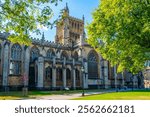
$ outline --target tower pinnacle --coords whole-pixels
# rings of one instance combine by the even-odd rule
[[[66,2],[66,8],[65,9],[68,14],[69,14],[68,2],[67,4]]]

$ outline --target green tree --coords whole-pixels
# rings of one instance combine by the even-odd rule
[[[148,60],[150,60],[150,0],[100,0],[100,3],[98,7],[93,13],[93,21],[87,26],[88,38],[87,42],[93,46],[96,50],[102,54],[103,58],[110,61],[112,66],[113,65],[118,65],[118,72],[122,71],[127,70],[133,73],[136,73],[144,69],[144,63]]]
[[[0,0],[0,31],[2,32],[6,32],[10,34],[8,38],[11,41],[15,43],[17,42],[19,43],[28,45],[31,44],[31,32],[34,33],[40,33],[40,31],[38,28],[39,26],[52,27],[55,22],[50,22],[50,19],[53,15],[52,9],[50,8],[50,4],[54,4],[57,5],[59,1],[63,1],[61,0]]]

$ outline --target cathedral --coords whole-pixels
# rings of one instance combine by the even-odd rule
[[[63,12],[68,16],[61,21],[62,23],[61,25],[57,25],[56,30],[55,42],[47,41],[43,32],[41,39],[33,38],[32,41],[32,45],[29,46],[21,45],[17,43],[12,43],[6,38],[8,37],[7,33],[0,33],[0,88],[9,87],[10,90],[14,88],[20,88],[24,86],[28,87],[30,89],[39,89],[58,90],[66,88],[73,89],[80,89],[85,88],[83,89],[104,88],[112,88],[133,87],[137,88],[139,87],[143,87],[144,81],[141,77],[135,76],[125,71],[125,72],[117,74],[117,66],[111,67],[109,61],[103,59],[103,57],[93,49],[90,45],[86,43],[86,34],[84,28],[84,16],[80,19],[73,17],[69,15],[69,9],[67,4]]]

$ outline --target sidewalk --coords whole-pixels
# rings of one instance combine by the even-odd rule
[[[22,100],[70,100],[71,99],[83,97],[82,95],[82,91],[81,93],[72,94],[58,95],[51,95],[39,96],[27,98],[22,98]],[[118,90],[117,88],[117,90],[115,89],[105,90],[97,92],[85,92],[84,94],[85,96],[97,94],[101,94],[115,92],[132,91],[131,90],[133,89],[129,88],[127,89],[122,89]],[[134,90],[136,90],[135,88]]]
[[[26,100],[67,100],[68,100],[76,98],[78,98],[82,97],[82,93],[75,93],[77,94],[73,94],[59,95],[50,95],[42,96],[38,96],[33,99],[32,98],[30,99],[30,98]],[[101,94],[105,93],[116,92],[116,90],[107,90],[109,91],[95,92],[85,92],[85,96],[97,94]]]

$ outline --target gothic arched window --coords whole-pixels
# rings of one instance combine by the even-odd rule
[[[71,80],[71,72],[69,68],[67,68],[66,71],[66,78],[67,80]]]
[[[11,49],[11,58],[14,59],[20,60],[21,58],[21,50],[22,52],[20,45],[16,44],[14,44]]]
[[[45,71],[46,71],[46,79],[51,81],[52,79],[52,68],[51,67],[47,67]]]
[[[63,59],[66,58],[67,61],[68,57],[68,56],[66,52],[64,50],[61,55],[62,60]]]
[[[76,76],[76,80],[80,80],[80,73],[78,69],[75,70]]]
[[[97,56],[96,52],[93,51],[89,53],[91,54],[88,55],[88,75],[89,79],[97,79],[98,77],[98,54]]]
[[[39,51],[38,48],[34,47],[33,49],[32,47],[31,54],[31,59],[32,63],[35,59],[37,59],[39,55]]]
[[[72,84],[71,75],[71,71],[68,67],[66,70],[66,85],[70,87]]]
[[[74,58],[77,62],[78,60],[78,53],[76,51],[74,54]]]
[[[62,76],[62,69],[61,68],[57,68],[56,75],[57,79],[56,77],[57,81],[63,81]]]
[[[55,56],[55,55],[54,51],[49,49],[47,52],[47,57],[50,58],[54,58]]]
[[[14,44],[11,49],[11,54],[10,69],[10,74],[15,75],[20,75],[21,73],[21,60],[22,50],[20,45],[16,44]]]

